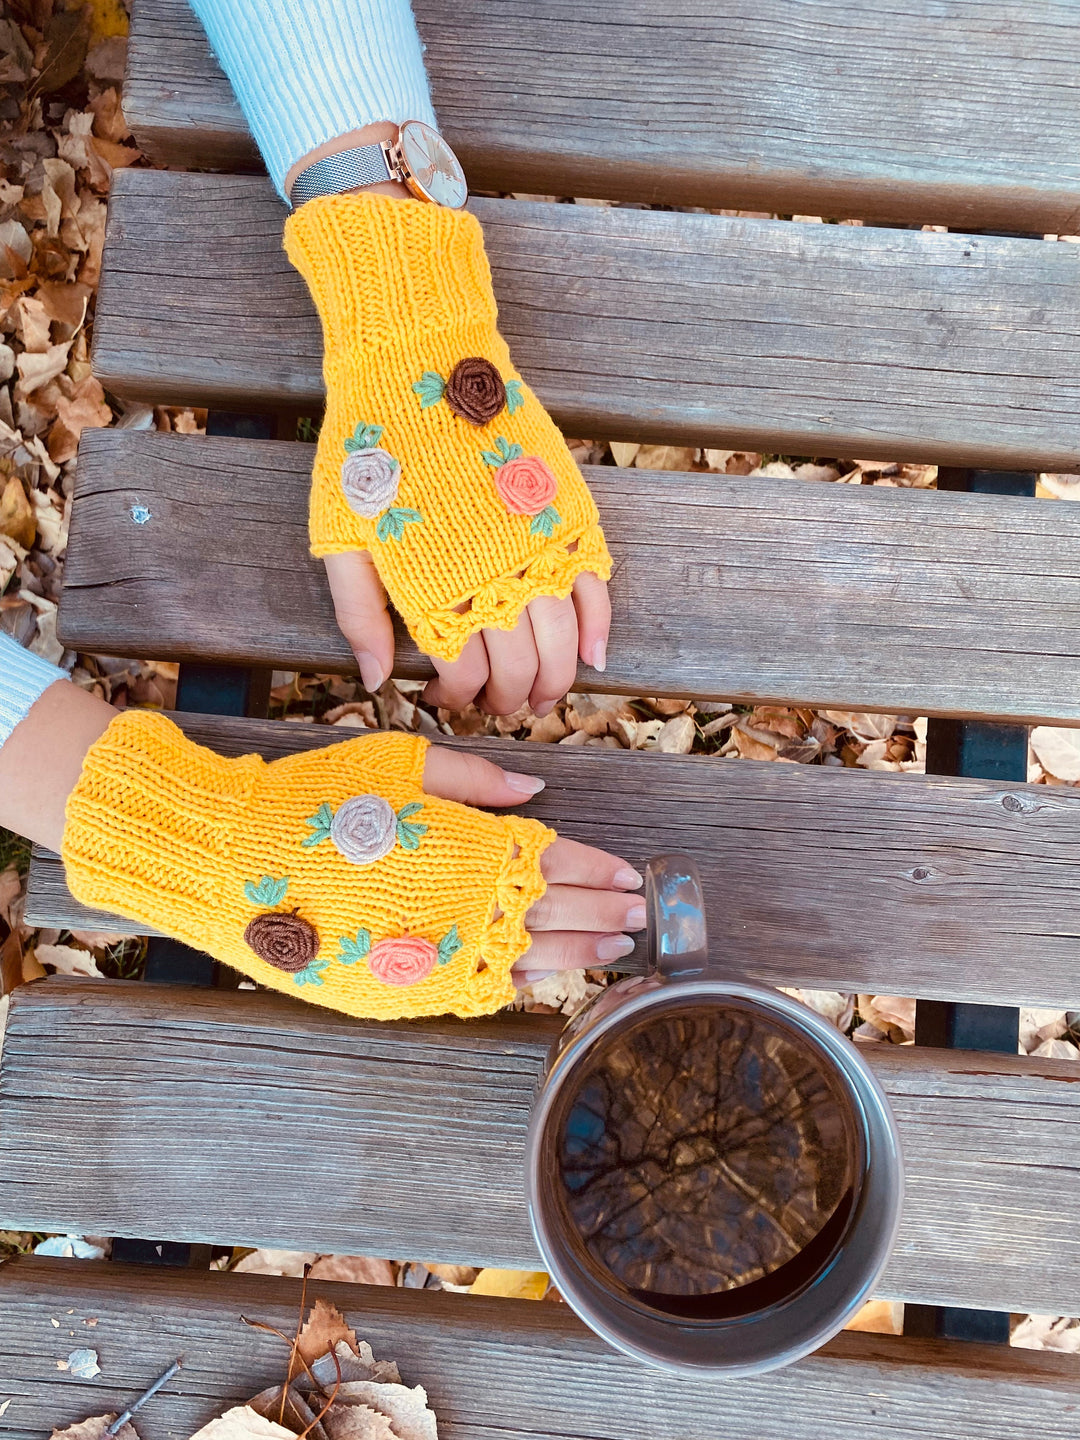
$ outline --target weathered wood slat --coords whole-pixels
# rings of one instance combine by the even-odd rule
[[[582,670],[582,685],[621,693],[787,701],[889,712],[996,716],[1029,722],[1080,723],[1080,507],[1024,499],[595,467],[588,471],[617,563],[612,585],[614,624],[606,674]],[[60,617],[64,643],[91,652],[351,670],[356,663],[337,627],[322,565],[307,554],[306,510],[312,449],[305,445],[99,430],[84,432]],[[398,674],[429,676],[430,665],[399,630]],[[140,525],[131,518],[135,506],[151,513]]]
[[[560,1305],[321,1282],[308,1292],[338,1305],[381,1358],[397,1358],[406,1384],[424,1384],[443,1440],[528,1440],[554,1435],[570,1440],[623,1440],[647,1432],[651,1440],[715,1440],[719,1413],[727,1440],[749,1440],[780,1433],[795,1440],[926,1440],[998,1440],[1002,1434],[1038,1434],[1042,1440],[1073,1440],[1080,1386],[1074,1357],[980,1345],[847,1333],[796,1366],[755,1380],[721,1381],[665,1376],[612,1352]],[[183,1374],[138,1415],[142,1440],[179,1440],[228,1406],[282,1380],[283,1351],[279,1340],[242,1324],[241,1313],[292,1333],[299,1301],[299,1282],[277,1278],[22,1259],[0,1267],[0,1392],[12,1402],[0,1421],[1,1440],[38,1440],[49,1425],[65,1426],[91,1413],[117,1411],[184,1351]],[[78,1340],[100,1348],[104,1373],[91,1382],[74,1383],[54,1365]]]
[[[1080,123],[1077,106],[1080,35],[1069,0],[1030,0],[1021,7],[1002,0],[915,0],[887,17],[855,0],[770,0],[749,10],[726,0],[658,7],[645,0],[578,6],[567,0],[419,0],[415,7],[440,122],[478,188],[580,195],[1042,231],[1072,230],[1080,207]],[[142,147],[161,163],[184,167],[242,168],[258,161],[232,93],[184,0],[137,0],[123,107]]]
[[[620,853],[638,865],[664,850],[684,850],[694,855],[703,873],[711,940],[735,967],[771,983],[982,1002],[1076,1007],[1080,985],[1075,958],[1080,925],[1075,878],[1080,860],[1080,791],[1062,787],[1007,785],[967,778],[880,774],[797,765],[657,755],[498,741],[462,741],[445,738],[441,743],[473,750],[546,779],[546,790],[523,811],[558,827],[561,833]],[[268,758],[336,741],[342,733],[330,728],[177,714],[187,734],[227,754],[263,752]],[[77,910],[66,889],[58,859],[33,868],[28,912],[33,923],[110,929],[117,922]]]
[[[813,455],[866,455],[1002,468],[1066,470],[1080,468],[1080,247],[1044,242],[487,199],[473,202],[484,225],[505,333],[522,371],[569,434],[746,447]],[[321,340],[309,296],[280,248],[284,208],[265,179],[127,170],[116,175],[110,204],[107,261],[97,308],[94,361],[99,378],[119,395],[230,408],[319,406]]]
[[[277,995],[50,979],[14,992],[0,1067],[0,1213],[16,1228],[229,1243],[535,1268],[537,1259],[527,1218],[522,1175],[525,1129],[538,1072],[561,1023],[554,1017],[505,1016],[486,1021],[391,1024],[353,1021]],[[1063,1314],[1074,1305],[1080,1234],[1080,1072],[1072,1062],[882,1045],[865,1049],[893,1104],[902,1135],[908,1184],[899,1240],[881,1287],[883,1294],[932,1303]]]

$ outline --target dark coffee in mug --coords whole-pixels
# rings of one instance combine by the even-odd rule
[[[571,1078],[556,1121],[557,1200],[580,1264],[633,1302],[676,1318],[711,1320],[747,1314],[793,1295],[820,1273],[842,1238],[855,1202],[863,1161],[861,1132],[836,1072],[811,1039],[749,1002],[717,1005],[702,1001],[665,1008],[593,1047]]]

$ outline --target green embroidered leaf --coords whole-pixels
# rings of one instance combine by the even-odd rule
[[[426,409],[436,404],[442,399],[445,389],[445,383],[442,377],[437,372],[425,371],[420,381],[414,383],[412,389],[420,397],[421,410]]]
[[[339,951],[336,958],[342,964],[348,966],[366,958],[371,948],[371,942],[370,933],[365,929],[359,929],[355,937],[339,936]]]
[[[462,947],[463,942],[459,934],[456,923],[438,945],[438,964],[443,965],[447,964]]]
[[[516,380],[510,380],[505,384],[507,411],[512,416],[525,402],[521,390],[522,381]]]
[[[330,837],[333,818],[333,811],[328,801],[322,803],[315,815],[306,818],[305,823],[312,827],[313,833],[300,842],[303,848],[310,848]]]
[[[400,541],[403,537],[405,526],[411,523],[423,523],[423,518],[419,511],[406,507],[392,507],[383,512],[377,524],[377,536],[379,540],[385,542],[391,539]]]
[[[423,806],[423,802],[410,802],[404,806],[397,812],[399,820],[409,819],[413,815],[422,810]]]
[[[386,427],[379,425],[370,425],[363,422],[358,422],[351,437],[347,438],[344,442],[344,448],[349,454],[359,450],[377,447]]]
[[[294,975],[294,981],[299,987],[306,984],[322,986],[323,982],[322,973],[327,967],[330,961],[315,959],[305,969]]]
[[[481,452],[483,460],[491,467],[497,468],[511,460],[520,459],[524,453],[521,445],[515,442],[511,444],[502,436],[498,436],[495,441],[496,447],[496,452],[485,450]]]
[[[244,894],[253,905],[269,907],[274,907],[280,904],[286,893],[290,877],[283,877],[276,879],[270,876],[263,876],[257,884],[247,880],[244,885]]]
[[[414,822],[399,821],[397,828],[397,839],[403,849],[411,851],[418,849],[421,837],[427,832],[428,828],[427,824],[418,824]]]
[[[546,538],[551,538],[555,525],[561,523],[561,518],[558,512],[550,505],[532,519],[530,527],[530,534],[543,534]]]

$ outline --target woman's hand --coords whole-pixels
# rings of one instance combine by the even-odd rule
[[[514,981],[521,986],[553,970],[603,967],[627,955],[635,948],[628,932],[641,931],[646,921],[643,897],[632,893],[642,885],[642,877],[627,862],[607,852],[560,837],[541,856],[541,869],[549,885],[543,897],[530,909],[525,924],[533,939],[529,950],[513,969]],[[515,772],[508,772],[477,755],[434,746],[427,753],[423,784],[428,793],[480,807],[519,806],[544,786],[537,778]]]
[[[606,583],[587,571],[576,579],[571,598],[540,597],[530,603],[513,631],[486,629],[470,637],[460,657],[452,662],[433,659],[439,677],[429,683],[423,695],[427,703],[461,711],[474,699],[487,714],[510,714],[527,702],[537,716],[545,716],[574,685],[578,660],[598,671],[604,671],[611,612]],[[324,557],[338,624],[356,657],[363,685],[374,692],[393,671],[394,634],[385,591],[368,551],[358,551]]]

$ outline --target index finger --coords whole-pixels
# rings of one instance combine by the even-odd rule
[[[636,890],[643,884],[643,877],[622,858],[600,849],[588,846],[569,839],[561,838],[550,844],[541,857],[541,871],[549,884],[565,884],[597,889]]]

